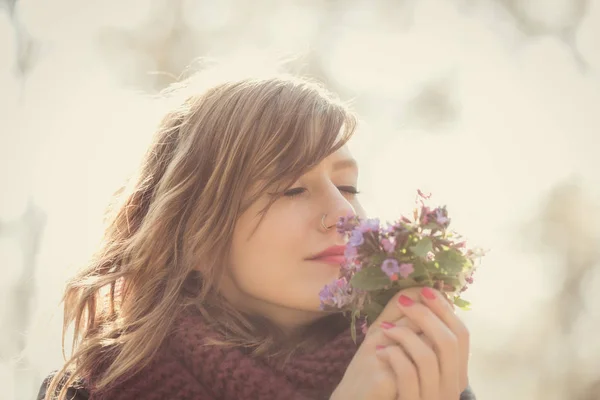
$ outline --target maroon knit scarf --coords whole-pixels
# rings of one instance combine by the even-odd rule
[[[167,339],[164,345],[149,366],[136,375],[101,392],[92,391],[90,400],[129,400],[133,399],[156,400],[176,399],[187,400],[274,400],[278,399],[295,400],[305,400],[328,399],[340,381],[357,348],[350,335],[350,329],[346,330],[316,352],[295,354],[282,369],[266,359],[257,359],[251,357],[238,348],[225,349],[213,346],[202,346],[204,338],[215,333],[206,327],[201,316],[196,313],[186,313],[179,321],[174,334]],[[359,332],[359,343],[363,339]]]

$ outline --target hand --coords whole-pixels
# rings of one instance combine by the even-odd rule
[[[453,393],[446,397],[446,389],[441,390],[441,383],[436,350],[439,342],[439,334],[435,331],[447,332],[450,328],[440,324],[436,311],[458,331],[456,343],[459,359],[454,368],[454,376],[458,375],[458,383],[452,384],[453,380],[452,376],[444,377],[444,383],[449,382],[448,387],[466,388],[468,383],[467,378],[467,369],[469,341],[468,332],[460,320],[454,315],[452,306],[446,301],[438,301],[445,297],[436,291],[437,299],[429,300],[420,294],[420,288],[412,288],[401,291],[390,300],[381,315],[370,327],[364,340],[347,369],[342,380],[331,397],[332,400],[342,399],[357,400],[378,399],[443,400],[459,398],[461,389],[455,397]],[[433,310],[424,312],[413,305],[408,307],[398,306],[398,300],[402,294],[417,301],[423,301]],[[427,374],[431,372],[425,370],[418,351],[429,355],[429,362],[435,365],[433,379]],[[431,379],[440,381],[435,388],[422,394],[421,382],[431,385]],[[395,329],[382,329],[382,322],[394,321]],[[435,356],[435,364],[430,361],[432,351]],[[417,363],[413,363],[410,353],[417,359]],[[444,371],[451,368],[447,361]],[[376,350],[381,346],[388,346],[382,350]],[[424,319],[435,323],[425,323]],[[421,370],[424,377],[419,376]],[[426,324],[426,330],[421,327]],[[420,371],[416,365],[421,365]],[[403,340],[406,335],[409,339]]]
[[[405,323],[377,321],[378,325],[372,325],[373,333],[369,332],[368,335],[378,336],[383,333],[388,339],[385,347],[377,352],[380,359],[384,360],[395,373],[397,381],[398,399],[405,400],[434,400],[459,399],[461,393],[468,385],[468,366],[469,336],[467,328],[453,312],[453,308],[440,292],[424,287],[419,294],[421,303],[416,302],[405,294],[415,295],[414,289],[407,293],[400,293],[392,299],[398,311],[395,316],[402,315],[401,321],[407,318],[413,323],[410,329]],[[394,316],[387,306],[380,318]]]
[[[330,398],[330,400],[397,400],[397,389],[396,376],[393,370],[389,367],[387,362],[378,357],[376,351],[376,346],[386,341],[385,333],[379,332],[380,333],[367,336],[356,352],[345,372],[341,381]]]
[[[380,346],[393,343],[381,329],[374,329],[380,325],[376,322],[371,325],[363,342],[355,354],[345,373],[343,378],[332,395],[331,400],[397,400],[397,379],[396,375],[387,362],[378,357],[376,349]],[[402,293],[411,293],[418,298],[418,289],[407,289],[398,293],[388,304],[382,313],[382,317],[397,321],[398,326],[406,326],[418,332],[420,330],[406,318],[402,318],[402,311],[395,305],[397,297]]]

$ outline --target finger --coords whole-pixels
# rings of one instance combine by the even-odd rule
[[[401,290],[397,293],[389,300],[384,309],[376,319],[372,323],[367,332],[367,337],[373,334],[379,330],[381,322],[386,321],[396,321],[400,320],[403,316],[402,310],[399,309],[396,305],[398,297],[403,294],[411,298],[416,301],[421,301],[420,292],[420,287],[412,287],[410,288]]]
[[[420,400],[419,378],[416,367],[402,349],[394,344],[386,347],[381,346],[376,352],[376,355],[390,366],[396,376],[398,392],[398,400]]]
[[[395,341],[404,351],[409,357],[417,369],[419,377],[419,387],[422,400],[435,400],[439,399],[440,393],[439,389],[440,385],[440,378],[439,363],[436,354],[433,349],[423,342],[419,336],[411,330],[405,327],[394,327],[383,331],[386,335]]]
[[[434,347],[433,343],[426,335],[422,333],[418,333],[418,336],[429,348],[434,349]]]
[[[399,319],[392,323],[386,322],[382,322],[381,327],[385,329],[392,326],[400,326],[405,327],[409,329],[418,334],[422,332],[421,328],[419,327],[412,321],[408,318],[404,316],[403,317]]]
[[[404,296],[399,296],[398,306],[403,309],[404,314],[414,322],[432,342],[439,361],[440,369],[440,384],[444,393],[450,393],[458,390],[460,386],[460,376],[459,371],[461,367],[458,344],[458,340],[454,334],[446,325],[428,306],[417,303]]]
[[[468,364],[470,344],[470,335],[468,329],[461,319],[456,316],[453,308],[448,306],[448,303],[444,299],[443,294],[436,290],[427,287],[423,287],[420,293],[423,303],[428,306],[433,313],[451,330],[458,341],[459,354],[460,360],[460,385],[463,390],[468,384]]]
[[[433,344],[423,333],[421,329],[412,322],[406,317],[402,317],[401,319],[393,323],[385,321],[380,324],[380,329],[383,333],[383,330],[398,326],[399,327],[404,327],[411,330],[416,334],[431,348],[433,348]],[[388,345],[392,343],[390,340],[386,340],[387,336],[383,335],[379,335],[383,338],[383,342],[379,340],[376,341],[375,344],[383,344]]]

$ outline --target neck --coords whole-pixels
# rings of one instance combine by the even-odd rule
[[[308,326],[328,315],[328,314],[322,311],[317,311],[297,309],[284,306],[253,297],[242,292],[231,280],[227,279],[221,283],[220,290],[221,295],[237,310],[251,316],[260,317],[265,318],[275,325],[286,337],[297,337],[303,333]]]

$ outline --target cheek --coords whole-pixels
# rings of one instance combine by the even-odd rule
[[[302,223],[302,218],[300,214],[284,213],[279,213],[275,211],[268,214],[264,219],[252,237],[248,242],[248,251],[257,255],[269,263],[277,263],[277,268],[281,268],[280,263],[289,262],[298,258],[301,253],[302,244],[302,240],[306,240],[306,227]]]
[[[280,212],[284,210],[271,209],[254,232],[252,232],[258,219],[246,220],[243,216],[239,222],[234,235],[232,252],[233,272],[237,279],[245,282],[257,280],[276,280],[288,277],[290,268],[294,268],[305,256],[303,243],[308,236],[306,219],[302,213]]]

